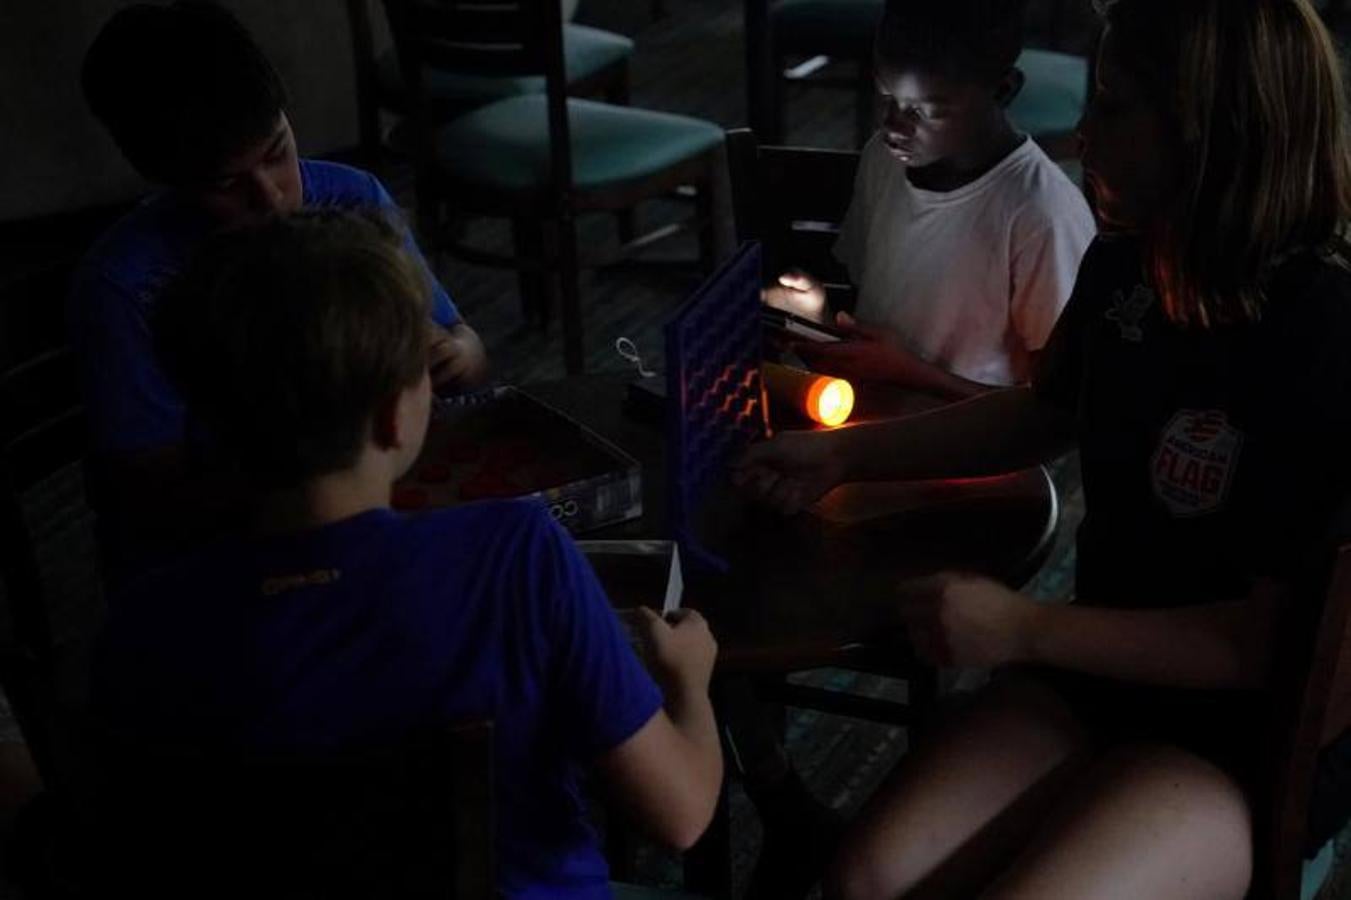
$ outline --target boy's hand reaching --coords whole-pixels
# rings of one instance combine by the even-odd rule
[[[717,653],[717,644],[704,618],[694,609],[682,609],[671,612],[664,618],[648,607],[639,607],[639,620],[633,623],[648,651],[648,656],[654,675],[668,693],[707,695]]]
[[[753,497],[783,514],[794,514],[809,505],[844,480],[844,466],[835,451],[836,432],[789,432],[781,433],[767,441],[751,446],[734,465],[731,474],[732,482]]]
[[[1026,660],[1036,627],[1036,618],[1042,607],[1023,595],[987,578],[967,574],[943,573],[904,582],[900,589],[901,617],[913,646],[920,657],[936,665],[977,666],[994,666]]]
[[[835,318],[835,327],[846,335],[846,339],[838,342],[801,341],[794,343],[793,350],[816,371],[859,382],[884,382],[922,389],[928,387],[931,365],[904,347],[895,333],[887,329],[860,323],[847,313],[839,311]]]
[[[825,325],[829,319],[826,294],[823,284],[802,270],[792,269],[780,275],[776,284],[762,290],[761,295],[762,303]]]
[[[485,348],[477,334],[470,326],[462,322],[447,329],[437,325],[431,325],[429,340],[428,365],[433,388],[438,391],[471,389],[482,384],[487,377],[488,363]]]

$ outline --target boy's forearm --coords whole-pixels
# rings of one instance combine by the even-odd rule
[[[713,707],[707,691],[681,686],[676,686],[666,691],[665,709],[676,730],[688,744],[692,752],[691,759],[697,759],[700,777],[714,784],[720,783],[723,771],[721,748]]]
[[[1236,602],[1169,609],[1129,609],[1070,606],[1039,606],[1027,622],[1024,661],[1132,682],[1163,686],[1205,689],[1248,688],[1263,685],[1267,674],[1269,645],[1277,606],[1276,594],[1267,592]]]
[[[911,364],[918,371],[914,373],[919,375],[923,383],[917,386],[950,401],[964,401],[984,394],[1002,390],[1002,388],[984,384],[966,379],[932,363],[916,357]]]
[[[960,403],[890,421],[839,430],[835,447],[847,481],[898,480],[994,475],[1040,464],[1072,448],[1072,423],[1069,416],[1038,399],[1030,388],[1022,387],[989,392]]]

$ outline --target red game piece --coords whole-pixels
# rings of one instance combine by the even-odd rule
[[[448,481],[451,476],[451,468],[448,464],[432,462],[420,467],[417,473],[419,481],[430,484],[440,484]]]
[[[459,489],[460,498],[469,501],[498,497],[512,496],[520,492],[520,486],[498,473],[483,470],[462,484]]]
[[[426,506],[428,501],[428,495],[426,491],[415,487],[397,487],[393,493],[391,504],[395,509],[404,510],[413,510],[420,509]]]

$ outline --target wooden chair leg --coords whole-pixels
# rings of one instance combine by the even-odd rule
[[[626,246],[635,241],[638,235],[636,208],[630,208],[618,211],[614,214],[619,242],[621,246]]]
[[[769,12],[770,0],[744,0],[744,27],[748,91],[747,104],[749,124],[764,144],[781,144],[776,122],[776,87],[779,74],[774,66],[777,61],[773,52]]]
[[[580,296],[576,228],[571,210],[565,210],[550,232],[556,243],[555,252],[549,254],[549,258],[557,261],[556,274],[561,318],[565,368],[568,375],[582,374],[585,369],[585,350]]]
[[[545,270],[542,266],[546,258],[544,235],[537,222],[516,218],[511,221],[516,257],[521,264],[518,270],[518,277],[522,314],[527,324],[534,323],[542,329],[548,321],[549,295]]]

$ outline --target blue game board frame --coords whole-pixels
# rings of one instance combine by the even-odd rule
[[[701,543],[695,522],[710,489],[723,478],[727,465],[748,445],[769,433],[760,364],[762,357],[760,294],[762,283],[762,252],[758,242],[747,243],[695,292],[666,327],[667,446],[670,529],[685,559],[695,566],[725,573],[727,562]]]

